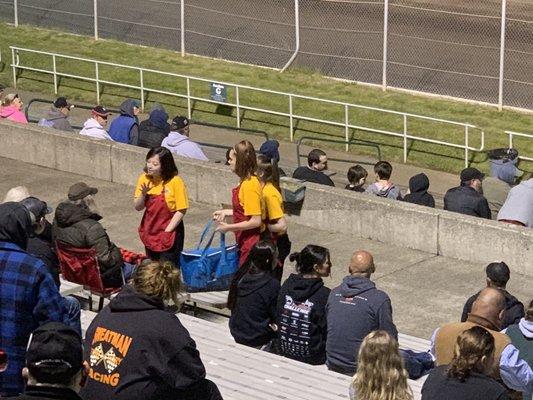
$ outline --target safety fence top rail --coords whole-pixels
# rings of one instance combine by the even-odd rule
[[[415,140],[442,145],[454,148],[460,148],[464,150],[465,165],[468,165],[468,151],[481,152],[484,148],[484,130],[472,124],[386,109],[290,93],[216,80],[128,65],[56,53],[30,49],[14,46],[10,46],[12,53],[12,63],[14,84],[16,85],[16,69],[24,69],[42,73],[53,74],[55,78],[61,76],[91,81],[97,83],[97,99],[99,103],[99,84],[107,84],[140,90],[142,99],[144,104],[144,92],[150,92],[167,94],[187,99],[190,104],[191,99],[237,107],[237,127],[240,127],[240,109],[262,112],[275,115],[290,117],[290,140],[293,141],[293,119],[297,119],[337,126],[344,127],[347,141],[349,128],[356,129],[392,136],[404,138],[404,163],[407,159],[408,140]],[[97,67],[102,65],[138,71],[140,75],[140,86],[116,82],[100,79],[97,73],[95,78],[58,72],[56,66],[55,58],[61,58],[91,63]],[[464,142],[460,144],[416,136],[409,133],[407,119],[417,119],[463,127],[464,131]],[[348,114],[350,109],[356,109],[380,112],[384,114],[395,115],[403,117],[403,131],[395,132],[349,124]],[[293,99],[300,99],[335,105],[343,106],[345,113],[344,121],[340,122],[315,118],[303,115],[298,115],[293,112]],[[240,101],[238,93],[240,89],[248,90],[287,97],[289,101],[289,112],[282,112],[269,109],[265,109],[243,105]],[[236,103],[222,102],[206,98],[201,98],[191,95],[189,86],[190,80],[211,83],[215,81],[219,84],[235,88],[236,92]],[[142,74],[146,72],[180,78],[187,80],[187,94],[182,94],[163,91],[146,87],[143,82]],[[28,66],[20,65],[19,52],[24,52],[51,56],[54,61],[54,67],[52,71]],[[480,132],[480,146],[476,148],[469,144],[469,132],[472,128]],[[188,108],[190,118],[191,110],[189,103]]]
[[[531,139],[533,139],[533,134],[530,134],[512,131],[507,130],[504,132],[508,135],[509,139],[509,147],[512,148],[514,147],[513,138],[514,137],[516,136]],[[530,161],[533,161],[533,157],[527,156],[519,155],[519,159]]]

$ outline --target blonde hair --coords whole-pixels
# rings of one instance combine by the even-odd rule
[[[11,188],[6,194],[3,200],[4,204],[6,202],[19,202],[31,196],[28,190],[25,186],[16,186],[18,187]]]
[[[146,260],[138,267],[132,278],[132,285],[138,292],[147,296],[165,301],[172,300],[174,304],[179,305],[178,297],[181,290],[181,277],[180,270],[175,267],[173,263],[166,261],[161,262],[157,261]]]
[[[352,385],[356,392],[356,398],[362,400],[412,400],[413,396],[412,391],[407,382],[408,376],[407,372],[404,368],[397,341],[384,331],[374,331],[365,337],[359,350],[357,372],[353,379]]]
[[[2,106],[10,106],[16,98],[19,98],[19,95],[14,93],[10,93],[5,96],[3,101],[2,102]]]

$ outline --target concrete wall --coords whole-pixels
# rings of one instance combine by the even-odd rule
[[[424,207],[308,183],[304,202],[298,214],[290,216],[289,220],[304,225],[337,232],[346,232],[370,239],[463,260],[485,263],[502,260],[506,261],[513,270],[528,276],[533,276],[533,230]],[[75,134],[63,133],[32,125],[26,126],[4,121],[0,123],[0,157],[10,158],[42,166],[124,184],[134,185],[143,168],[146,149],[109,142],[97,141]],[[218,206],[222,203],[229,203],[231,198],[231,188],[237,184],[237,178],[224,166],[212,163],[176,158],[180,174],[186,183],[191,200]]]

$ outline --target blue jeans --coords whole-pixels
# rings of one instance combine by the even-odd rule
[[[125,283],[129,283],[128,282],[131,278],[136,268],[136,265],[130,263],[124,262],[122,269],[123,278]]]
[[[75,298],[71,296],[65,296],[67,297],[62,297],[64,309],[66,310],[66,317],[64,323],[68,326],[77,331],[81,336],[82,334],[80,316],[81,312],[80,311],[80,305],[79,301]]]

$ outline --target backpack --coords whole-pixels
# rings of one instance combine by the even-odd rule
[[[44,118],[43,118],[39,120],[38,125],[39,126],[48,127],[53,128],[54,126],[54,122],[46,119]]]

